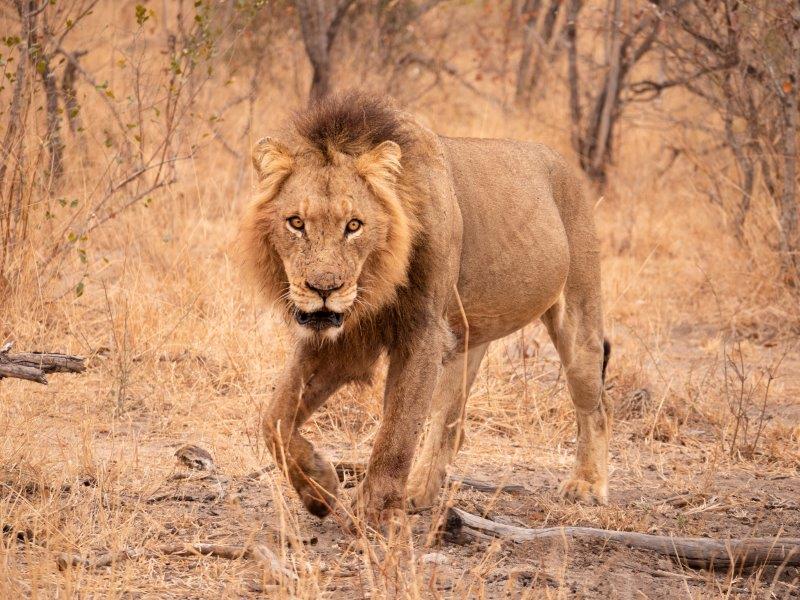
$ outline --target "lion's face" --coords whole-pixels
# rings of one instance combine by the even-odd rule
[[[253,156],[261,178],[259,195],[247,220],[250,249],[261,278],[278,278],[284,281],[263,281],[265,289],[272,292],[273,300],[281,301],[296,324],[308,335],[336,336],[346,322],[385,303],[397,285],[404,283],[410,235],[404,213],[394,190],[396,172],[399,167],[399,147],[389,141],[360,157],[341,155],[332,163],[323,163],[316,154],[293,153],[276,142],[268,140],[259,143]]]
[[[385,246],[389,226],[387,214],[351,164],[321,168],[299,164],[274,200],[272,242],[283,264],[288,282],[288,295],[297,323],[316,331],[330,330],[329,335],[335,332],[359,299],[359,280],[365,262],[376,249]]]

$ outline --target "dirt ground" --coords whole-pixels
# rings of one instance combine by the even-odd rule
[[[772,452],[789,440],[796,445],[799,379],[779,376],[764,416],[763,440],[754,456],[732,458],[720,441],[719,426],[704,401],[719,366],[719,347],[703,348],[708,332],[688,328],[660,346],[657,364],[643,358],[637,376],[621,373],[618,364],[631,363],[618,355],[637,345],[624,332],[614,332],[616,354],[607,387],[617,406],[612,451],[611,500],[606,508],[564,504],[557,495],[558,482],[568,473],[574,445],[567,398],[556,357],[539,325],[495,345],[477,381],[471,401],[467,442],[452,472],[488,482],[522,484],[524,492],[485,493],[457,486],[447,489],[438,508],[411,516],[405,528],[388,541],[379,536],[357,538],[343,532],[334,519],[320,521],[306,513],[260,448],[249,404],[224,379],[238,370],[236,362],[223,366],[191,352],[163,355],[151,365],[145,380],[154,387],[181,380],[187,389],[155,412],[143,405],[115,418],[107,397],[89,392],[111,361],[100,352],[90,360],[90,370],[79,378],[53,377],[47,389],[3,381],[4,451],[28,449],[29,460],[5,461],[2,486],[3,587],[8,594],[59,596],[208,598],[269,596],[290,597],[542,597],[615,598],[796,597],[800,592],[799,569],[769,567],[746,571],[696,571],[664,557],[608,542],[514,543],[488,539],[460,546],[434,535],[446,503],[501,522],[529,527],[580,525],[668,535],[722,538],[796,536],[800,529],[800,478],[796,453]],[[314,420],[310,434],[337,460],[366,460],[377,417],[370,406],[378,401],[379,387],[340,393]],[[174,541],[243,545],[259,542],[271,547],[298,579],[277,581],[252,560],[160,555],[154,548]],[[87,556],[126,549],[147,549],[141,557],[97,568],[78,566],[59,571],[55,565],[58,551]],[[196,443],[213,454],[217,472],[188,471],[172,455],[184,442]],[[688,376],[679,401],[665,394],[664,374],[679,370],[697,373],[697,379]],[[214,379],[215,393],[208,397],[191,393],[191,381]],[[799,361],[796,354],[785,356],[781,371],[796,374]],[[754,347],[754,352],[780,352],[786,342],[778,339],[771,348]]]

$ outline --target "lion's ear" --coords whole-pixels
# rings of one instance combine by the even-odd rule
[[[387,186],[393,186],[401,170],[401,158],[402,154],[400,146],[392,141],[385,141],[357,158],[355,164],[358,171],[373,187],[380,188]]]
[[[260,180],[263,181],[269,179],[274,183],[279,183],[292,172],[294,165],[294,160],[292,155],[288,148],[278,141],[270,137],[265,137],[258,141],[253,149],[252,156],[253,164]]]

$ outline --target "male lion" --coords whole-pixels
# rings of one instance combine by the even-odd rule
[[[355,507],[370,524],[377,524],[408,503],[417,507],[432,505],[461,442],[460,426],[464,409],[464,383],[469,389],[489,344],[541,317],[561,358],[578,419],[577,458],[574,473],[560,488],[566,498],[603,503],[607,500],[607,464],[609,425],[603,398],[603,378],[609,349],[603,338],[598,247],[591,207],[571,170],[557,153],[542,145],[510,140],[450,138],[436,135],[384,99],[353,92],[320,101],[297,116],[280,139],[267,137],[256,144],[252,157],[259,178],[258,191],[242,222],[245,256],[265,296],[279,306],[298,334],[294,355],[279,382],[263,423],[266,440],[309,512],[323,518],[335,504],[338,482],[334,468],[297,430],[343,384],[368,381],[382,352],[388,355],[383,418]],[[430,420],[420,453],[414,454],[428,416]]]

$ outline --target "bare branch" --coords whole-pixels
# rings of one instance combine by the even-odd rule
[[[440,73],[444,73],[452,77],[462,85],[476,95],[490,102],[499,108],[503,108],[503,103],[498,99],[484,92],[475,86],[463,76],[457,68],[447,62],[434,59],[415,52],[407,53],[398,63],[401,66],[409,64],[417,64],[424,67],[438,76]]]
[[[735,565],[739,567],[769,565],[800,566],[800,538],[760,538],[720,540],[705,538],[672,537],[586,527],[554,527],[531,529],[495,522],[453,507],[448,510],[444,526],[444,533],[453,538],[469,541],[470,537],[489,536],[515,542],[525,542],[539,540],[549,540],[562,541],[566,538],[594,540],[604,542],[617,542],[635,549],[652,551],[698,568],[725,567]]]
[[[28,380],[47,385],[46,374],[59,372],[79,373],[85,371],[85,361],[82,357],[56,353],[49,353],[37,352],[10,354],[13,343],[8,341],[0,349],[0,379],[7,378],[16,378]]]

